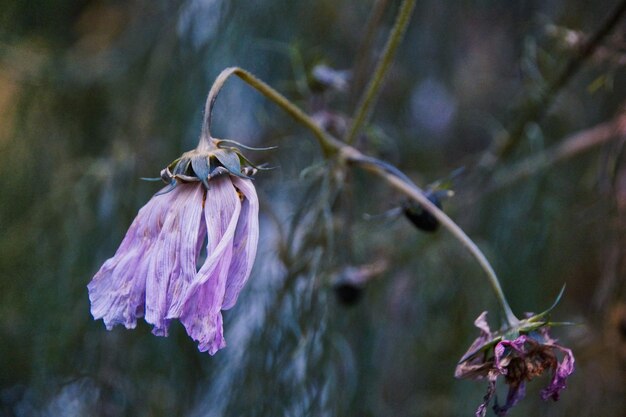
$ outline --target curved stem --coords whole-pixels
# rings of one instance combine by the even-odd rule
[[[211,115],[217,96],[226,81],[230,76],[235,75],[254,88],[271,101],[278,105],[297,121],[306,127],[314,134],[326,156],[333,154],[341,147],[341,143],[336,139],[327,133],[309,116],[284,96],[267,84],[249,72],[237,67],[231,67],[225,69],[219,74],[208,95],[205,107],[205,117],[202,130],[201,142],[210,138]]]
[[[416,4],[416,0],[403,0],[398,13],[397,17],[382,54],[378,62],[374,73],[368,85],[366,90],[360,100],[354,115],[352,123],[344,141],[349,144],[353,143],[362,126],[365,124],[370,116],[372,108],[376,101],[383,81],[405,32]]]
[[[224,70],[220,73],[210,91],[207,99],[200,147],[205,140],[209,144],[211,138],[210,131],[211,113],[218,94],[225,82],[230,76],[235,75],[257,90],[288,113],[297,121],[309,129],[314,134],[327,157],[332,155],[339,154],[340,160],[350,162],[363,167],[381,177],[392,186],[419,204],[430,213],[464,245],[476,259],[486,274],[505,315],[506,320],[511,327],[515,326],[519,321],[513,313],[507,301],[495,272],[488,260],[478,247],[453,220],[426,198],[421,189],[411,182],[409,178],[394,166],[365,155],[354,148],[338,140],[321,129],[311,117],[277,91],[245,70],[237,67],[232,67]]]
[[[407,180],[404,174],[398,176],[396,168],[390,169],[388,164],[362,155],[355,148],[346,147],[343,151],[343,155],[345,159],[362,167],[378,175],[399,191],[418,203],[438,220],[446,229],[452,233],[459,242],[465,246],[478,262],[487,275],[490,284],[503,311],[509,327],[514,327],[519,321],[512,311],[507,301],[496,274],[493,268],[481,250],[456,223],[426,197],[421,189],[411,182]]]

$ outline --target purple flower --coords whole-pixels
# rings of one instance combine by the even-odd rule
[[[178,319],[192,338],[197,341],[199,350],[214,354],[224,346],[221,311],[233,307],[243,286],[249,277],[256,254],[259,233],[258,216],[258,199],[252,181],[242,174],[237,151],[214,148],[210,150],[195,150],[185,154],[162,172],[162,177],[170,183],[170,188],[157,193],[138,213],[115,255],[106,261],[88,285],[92,316],[96,319],[102,319],[109,330],[119,323],[130,329],[136,326],[137,318],[144,316],[146,321],[154,326],[153,334],[166,337],[171,320]],[[201,254],[206,241],[206,256]]]
[[[481,333],[461,360],[454,373],[457,378],[488,379],[488,389],[482,403],[476,411],[476,417],[484,417],[491,399],[495,397],[494,412],[499,416],[503,416],[525,396],[526,382],[549,371],[552,373],[551,383],[540,393],[544,400],[551,398],[556,401],[564,388],[566,379],[574,370],[574,358],[571,350],[557,344],[548,334],[549,327],[546,322],[536,323],[533,317],[522,321],[518,330],[510,330],[504,335],[491,332],[486,320],[486,312],[482,312],[475,322]],[[499,404],[496,395],[496,380],[502,376],[509,389],[504,406]],[[562,358],[559,362],[557,353],[561,354]]]

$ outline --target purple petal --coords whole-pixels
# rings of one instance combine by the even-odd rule
[[[259,234],[259,222],[258,218],[259,204],[257,195],[251,180],[232,177],[233,185],[244,195],[240,217],[235,232],[234,238],[232,259],[228,273],[228,277],[226,283],[226,289],[222,309],[225,310],[232,308],[235,304],[239,294],[249,277],[255,258],[257,249]]]
[[[185,327],[190,337],[199,342],[199,350],[213,354],[225,345],[222,334],[222,319],[220,311],[223,302],[227,278],[233,251],[233,240],[241,209],[241,203],[229,177],[221,177],[210,182],[211,186],[207,193],[204,212],[207,229],[207,258],[201,268],[183,292],[174,299],[168,313],[167,318],[173,318],[178,317]]]
[[[559,398],[560,393],[566,386],[566,378],[573,373],[575,360],[571,350],[558,345],[553,345],[553,347],[564,352],[564,359],[558,364],[553,376],[551,383],[548,387],[541,391],[541,396],[544,401],[551,397],[556,402]]]
[[[487,321],[487,311],[483,311],[477,318],[474,322],[474,325],[481,330],[481,336],[488,337],[486,338],[491,338],[491,333],[490,328]]]
[[[465,378],[470,379],[483,379],[485,375],[487,375],[493,365],[493,361],[484,361],[482,357],[471,361],[464,361],[456,366],[454,376],[459,379]]]
[[[455,378],[467,378],[480,379],[486,375],[491,366],[491,362],[485,362],[483,354],[476,356],[478,350],[492,339],[492,334],[486,319],[487,315],[486,311],[480,314],[473,324],[481,330],[479,337],[475,339],[467,351],[462,357],[460,362],[455,369]]]
[[[509,340],[504,340],[498,343],[494,348],[495,358],[495,366],[502,374],[506,374],[507,372],[506,368],[513,356],[512,351],[516,352],[522,359],[526,353],[524,346],[526,342],[533,343],[534,341],[523,334],[513,341]]]
[[[180,293],[186,282],[190,282],[196,274],[196,262],[198,255],[198,240],[204,240],[204,234],[199,232],[202,216],[202,207],[204,195],[204,187],[199,184],[179,184],[173,192],[178,191],[171,199],[162,229],[158,237],[154,243],[148,269],[146,284],[146,311],[145,320],[154,325],[153,334],[161,336],[167,335],[169,320],[165,317],[173,297]]]
[[[95,320],[102,318],[108,330],[118,324],[122,324],[127,328],[134,328],[136,324],[136,318],[142,316],[145,298],[145,284],[148,264],[153,243],[157,238],[162,228],[168,207],[172,199],[176,197],[178,191],[174,189],[172,193],[162,196],[155,196],[139,211],[114,256],[106,261],[88,285],[89,296],[91,304],[91,312]]]

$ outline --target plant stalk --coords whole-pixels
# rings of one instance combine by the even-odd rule
[[[280,107],[298,122],[308,128],[315,136],[324,153],[327,157],[337,152],[341,145],[339,141],[324,131],[313,119],[280,93],[264,82],[256,77],[251,73],[238,67],[230,67],[225,69],[219,74],[210,91],[206,101],[204,122],[202,127],[201,140],[207,139],[211,137],[210,129],[211,123],[211,117],[214,105],[218,95],[226,81],[230,76],[235,75],[254,88],[271,101]]]
[[[373,75],[369,82],[365,91],[361,98],[355,111],[352,123],[344,140],[348,145],[353,143],[363,125],[366,124],[371,114],[372,109],[379,95],[380,90],[386,74],[395,56],[396,51],[403,37],[415,7],[416,0],[403,0],[395,22],[381,56],[378,61]]]
[[[399,175],[397,168],[388,169],[386,163],[374,163],[370,157],[362,157],[359,151],[351,147],[347,147],[342,150],[345,159],[366,169],[382,178],[393,187],[414,201],[418,203],[431,214],[472,254],[486,274],[489,282],[494,292],[506,319],[508,326],[512,328],[518,324],[519,320],[513,313],[502,289],[498,278],[493,268],[482,251],[455,222],[427,198],[421,189],[406,178],[404,174]]]
[[[339,154],[340,160],[349,162],[362,167],[379,176],[400,192],[419,204],[439,221],[476,259],[488,278],[489,282],[504,313],[507,323],[511,328],[520,322],[512,311],[503,292],[496,274],[493,268],[483,253],[459,226],[425,196],[422,190],[413,183],[406,175],[396,168],[386,163],[364,155],[356,149],[338,140],[319,127],[314,120],[288,99],[268,85],[250,73],[238,67],[232,67],[224,70],[220,73],[210,91],[206,102],[204,123],[202,128],[201,143],[206,140],[210,142],[211,137],[210,128],[212,111],[219,92],[229,77],[235,75],[257,90],[267,98],[283,109],[297,121],[306,127],[314,134],[326,157]]]

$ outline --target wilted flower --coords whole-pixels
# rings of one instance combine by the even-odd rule
[[[118,324],[134,329],[138,317],[145,316],[145,320],[154,326],[153,334],[166,337],[171,320],[178,319],[192,338],[197,341],[199,350],[213,354],[224,346],[221,311],[233,307],[241,290],[248,278],[255,258],[259,234],[258,215],[258,201],[255,189],[247,174],[253,170],[248,167],[242,168],[248,161],[233,147],[221,147],[226,141],[202,141],[198,149],[185,153],[161,172],[161,177],[171,185],[154,196],[138,213],[115,255],[104,263],[88,285],[92,316],[96,319],[102,318],[108,330]],[[206,242],[206,254],[201,256],[203,243]]]
[[[552,374],[551,382],[541,393],[541,397],[545,400],[549,399],[558,400],[560,392],[565,388],[566,379],[574,371],[574,358],[571,350],[556,344],[549,334],[549,323],[538,320],[539,315],[521,321],[518,327],[503,334],[491,331],[486,320],[486,311],[476,319],[475,324],[482,333],[473,343],[456,368],[455,378],[488,379],[488,389],[483,402],[476,411],[476,417],[483,417],[492,398],[496,396],[493,410],[499,416],[505,416],[510,408],[525,397],[525,383],[549,370]],[[501,375],[509,388],[505,404],[500,407],[496,395],[496,381]],[[561,362],[557,356],[557,352],[562,355]]]

